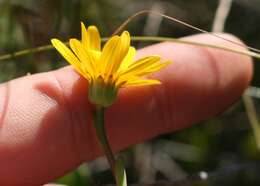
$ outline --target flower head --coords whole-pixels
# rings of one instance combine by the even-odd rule
[[[155,55],[142,58],[134,62],[134,58],[136,54],[136,49],[130,45],[130,36],[129,32],[125,31],[119,36],[117,35],[113,36],[107,41],[101,50],[101,38],[98,29],[94,26],[90,26],[86,29],[83,23],[81,23],[82,35],[81,41],[76,39],[70,39],[69,43],[70,49],[67,46],[57,39],[52,39],[51,41],[53,45],[60,53],[75,69],[79,73],[89,81],[89,95],[90,101],[94,104],[106,107],[110,105],[115,101],[119,87],[138,86],[157,84],[160,84],[160,81],[152,79],[144,79],[143,77],[159,70],[169,64],[170,62],[160,63],[160,57]]]

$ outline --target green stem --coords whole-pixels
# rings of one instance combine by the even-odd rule
[[[105,113],[105,108],[97,105],[96,108],[96,109],[93,114],[93,120],[94,126],[96,130],[96,133],[102,149],[103,150],[108,161],[118,186],[118,181],[115,170],[116,160],[111,149],[106,132],[105,127],[105,119],[104,121]]]

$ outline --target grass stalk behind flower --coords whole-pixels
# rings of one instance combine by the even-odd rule
[[[251,97],[245,94],[242,97],[245,107],[248,118],[250,122],[251,126],[252,127],[255,140],[256,145],[258,150],[260,150],[260,128],[259,121],[257,115],[257,114],[254,103]]]
[[[140,41],[145,42],[162,42],[167,41],[175,43],[191,45],[203,47],[212,48],[226,51],[235,53],[252,57],[259,59],[260,59],[260,54],[256,52],[249,51],[244,49],[235,49],[223,46],[216,45],[203,43],[190,41],[169,37],[148,36],[147,36],[131,36],[131,40],[136,42]],[[31,54],[48,51],[53,49],[55,48],[51,45],[43,45],[43,46],[22,50],[16,52],[5,54],[0,56],[0,61],[2,61],[16,58]],[[106,36],[105,38],[102,38],[102,42],[109,40]],[[65,43],[68,44],[68,43],[69,42]]]

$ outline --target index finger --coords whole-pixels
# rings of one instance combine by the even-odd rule
[[[87,100],[87,82],[70,68],[66,67],[56,71],[29,76],[11,81],[0,86],[0,162],[0,185],[10,185],[15,184],[19,185],[32,184],[39,185],[57,177],[74,168],[83,162],[92,160],[101,154],[91,121],[91,113],[93,108]],[[113,150],[119,150],[128,146],[153,137],[160,134],[181,129],[201,120],[212,116],[221,111],[237,100],[247,86],[252,76],[252,66],[250,58],[233,53],[199,47],[169,43],[161,43],[141,50],[138,55],[158,54],[167,59],[175,61],[170,67],[163,70],[156,75],[162,82],[162,85],[122,89],[117,102],[108,110],[106,117],[107,121],[106,126]],[[234,46],[207,35],[200,35],[187,38],[191,40],[204,41],[214,44],[224,44],[228,46]]]

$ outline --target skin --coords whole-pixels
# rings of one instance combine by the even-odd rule
[[[102,155],[91,122],[91,114],[94,107],[87,101],[87,81],[81,77],[70,67],[66,67],[54,71],[27,76],[4,83],[0,85],[0,185],[40,185],[48,182],[74,169],[83,162],[90,161]],[[163,59],[172,60],[173,64],[152,76],[161,80],[163,84],[154,86],[136,87],[121,89],[116,103],[107,110],[106,117],[108,134],[113,150],[118,151],[134,144],[154,137],[161,134],[180,130],[193,124],[211,117],[223,111],[235,102],[241,95],[250,82],[252,75],[252,58],[219,50],[166,42],[150,46],[138,51],[138,57],[155,54],[161,55]],[[198,35],[185,38],[185,39],[230,47],[239,47],[220,39],[207,35]],[[223,36],[239,42],[238,38],[228,35]]]

